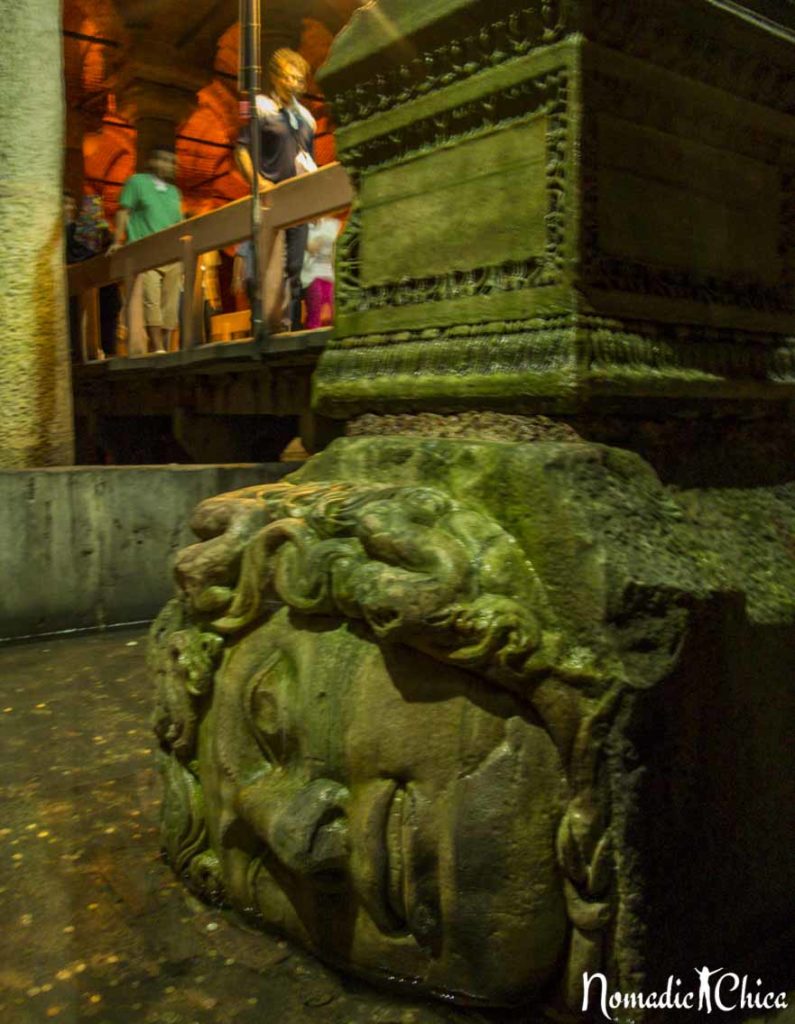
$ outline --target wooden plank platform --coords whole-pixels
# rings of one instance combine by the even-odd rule
[[[299,436],[307,451],[316,450],[339,431],[338,426],[311,413],[311,377],[330,335],[330,327],[317,330],[274,335],[258,343],[251,339],[211,343],[193,349],[132,357],[113,357],[72,367],[79,463],[263,461],[278,459],[285,446]]]
[[[73,372],[76,385],[82,381],[101,379],[110,375],[123,375],[147,373],[202,372],[228,371],[234,363],[270,364],[276,361],[285,363],[315,361],[324,348],[331,332],[331,327],[314,330],[272,335],[262,344],[257,344],[252,338],[209,343],[193,349],[131,357],[112,357],[73,366]]]

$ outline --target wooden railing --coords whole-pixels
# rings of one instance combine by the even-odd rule
[[[165,230],[124,246],[111,255],[104,255],[68,267],[68,294],[77,298],[80,312],[81,353],[83,362],[98,358],[101,352],[99,306],[99,288],[122,282],[126,299],[124,307],[129,354],[144,354],[146,347],[136,280],[142,272],[176,262],[182,263],[184,277],[180,324],[180,348],[192,349],[203,342],[203,299],[198,261],[203,253],[223,248],[251,237],[251,199],[244,198],[209,213],[184,221]],[[288,180],[261,193],[263,213],[260,240],[261,291],[265,323],[272,323],[278,315],[283,285],[282,232],[285,228],[344,210],[352,202],[353,192],[347,173],[340,164],[334,163],[310,174]]]

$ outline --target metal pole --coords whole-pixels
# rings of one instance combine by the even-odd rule
[[[251,227],[252,237],[253,275],[251,302],[252,334],[255,341],[264,340],[264,328],[262,302],[260,232],[262,221],[262,211],[259,193],[259,175],[261,163],[261,139],[256,104],[256,98],[260,92],[260,0],[239,0],[240,30],[240,71],[241,115],[249,119],[250,149],[252,172]]]

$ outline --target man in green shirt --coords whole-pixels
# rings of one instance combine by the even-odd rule
[[[156,148],[149,156],[149,173],[136,173],[126,181],[120,196],[120,207],[116,220],[115,239],[110,251],[118,249],[124,241],[133,242],[178,223],[182,218],[181,195],[174,183],[176,164],[174,152]],[[178,327],[178,320],[181,273],[180,264],[171,264],[145,272],[142,276],[144,317],[150,348],[157,353],[165,352],[168,333]]]

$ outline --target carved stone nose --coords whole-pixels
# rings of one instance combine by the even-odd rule
[[[317,779],[298,788],[276,808],[270,817],[267,839],[271,850],[285,866],[301,874],[324,875],[338,875],[346,869],[349,850],[347,822],[344,809],[349,796],[348,790],[337,782],[326,779]]]
[[[321,778],[307,781],[289,770],[269,768],[238,790],[234,800],[236,816],[250,827],[284,866],[298,874],[315,876],[314,883],[336,887],[345,881],[349,851],[348,824],[345,809],[349,796],[347,788],[335,781]]]

